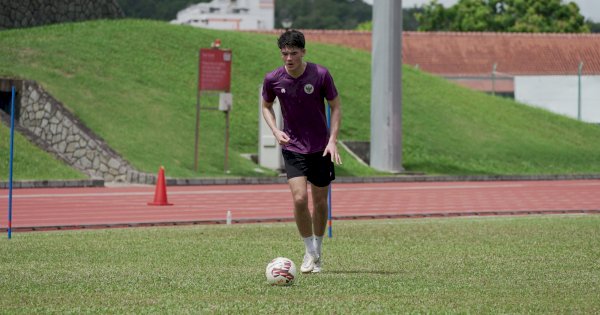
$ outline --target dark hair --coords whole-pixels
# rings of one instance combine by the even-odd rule
[[[303,33],[299,31],[295,30],[288,30],[281,35],[278,40],[278,46],[281,50],[285,47],[294,47],[302,49],[306,48],[305,47],[305,39]]]

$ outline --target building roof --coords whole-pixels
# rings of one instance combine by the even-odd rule
[[[405,32],[403,39],[403,60],[405,64],[417,65],[425,71],[445,75],[478,75],[491,73],[495,63],[497,72],[513,75],[556,75],[577,74],[580,62],[583,62],[582,73],[587,74],[600,74],[600,34],[571,34],[493,33],[419,32]]]
[[[446,76],[473,76],[490,75],[495,63],[497,73],[511,75],[577,75],[579,63],[583,62],[582,73],[588,75],[600,75],[600,34],[560,34],[538,33],[502,33],[480,32],[403,32],[403,63],[416,66],[425,71]],[[308,42],[313,41],[335,44],[371,51],[371,33],[363,31],[317,30],[302,30]],[[270,33],[280,34],[281,30],[275,30]]]

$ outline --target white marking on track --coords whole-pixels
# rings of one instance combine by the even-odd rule
[[[421,186],[403,187],[394,186],[392,187],[336,187],[333,185],[333,192],[362,191],[400,191],[423,190],[439,190],[468,189],[485,189],[508,188],[521,188],[531,186],[526,183],[516,183],[512,184],[503,184],[481,185],[474,184],[468,185]],[[35,194],[27,195],[13,194],[13,199],[46,198],[83,197],[104,197],[127,196],[147,196],[154,195],[154,192],[149,191],[147,192],[122,192],[78,193]],[[223,194],[249,194],[272,193],[289,193],[289,189],[267,189],[263,190],[249,189],[232,189],[189,191],[172,191],[167,194],[171,195],[200,195]],[[580,186],[600,186],[600,182],[592,183],[576,183],[568,185],[567,187]],[[8,199],[8,195],[3,195],[0,199]]]

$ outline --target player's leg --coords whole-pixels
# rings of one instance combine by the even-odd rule
[[[313,204],[313,227],[314,235],[319,237],[323,237],[326,229],[328,208],[327,200],[328,196],[328,191],[329,185],[324,187],[319,187],[311,184],[311,192]]]
[[[315,251],[318,255],[313,272],[321,272],[321,265],[323,261],[323,253],[322,248],[323,242],[323,238],[327,224],[327,212],[328,208],[327,203],[327,197],[329,190],[329,186],[320,187],[311,184],[311,191],[313,202],[313,230],[315,234]]]
[[[308,173],[307,179],[311,184],[311,192],[313,204],[313,231],[315,235],[315,247],[318,257],[315,263],[315,267],[312,272],[320,272],[322,263],[322,243],[327,223],[328,207],[328,194],[331,181],[335,179],[334,167],[329,155],[323,157],[321,152],[310,157],[310,167]]]
[[[314,240],[312,226],[312,218],[310,213],[308,204],[307,179],[305,173],[308,168],[306,164],[306,156],[298,153],[282,150],[288,181],[292,195],[294,207],[294,215],[298,230],[303,239],[305,247],[305,253],[303,262],[300,268],[302,272],[311,272],[314,268],[314,261],[318,259],[314,247]]]
[[[319,258],[315,262],[315,266],[312,272],[320,272],[323,260],[322,257],[322,244],[327,222],[328,206],[327,202],[329,186],[320,187],[311,184],[311,192],[313,203],[313,229],[315,237],[315,250]]]
[[[308,205],[307,181],[306,177],[295,177],[287,180],[291,190],[294,207],[294,215],[297,227],[300,234],[303,238],[305,238],[313,235],[313,231],[312,220]]]
[[[322,237],[325,232],[327,222],[328,206],[328,194],[331,181],[335,179],[334,166],[330,159],[329,155],[323,157],[321,152],[313,155],[309,159],[309,167],[307,179],[311,184],[311,191],[313,206],[313,231],[316,236]]]
[[[309,210],[308,205],[307,180],[306,171],[307,173],[308,168],[306,156],[302,154],[286,150],[282,150],[282,154],[284,162],[289,186],[292,194],[294,209],[294,215],[299,232],[302,238],[312,236],[312,221]]]
[[[306,273],[313,271],[315,266],[315,262],[318,258],[317,254],[314,247],[313,228],[312,218],[308,206],[307,180],[306,177],[295,177],[288,180],[289,185],[292,192],[294,207],[294,215],[297,227],[303,239],[305,247],[305,252],[302,264],[300,268],[301,272]]]

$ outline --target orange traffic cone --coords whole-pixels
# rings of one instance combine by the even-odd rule
[[[164,206],[166,205],[168,206],[173,205],[167,201],[166,185],[164,173],[164,168],[162,165],[159,170],[156,186],[155,192],[154,201],[147,204],[150,205]]]

